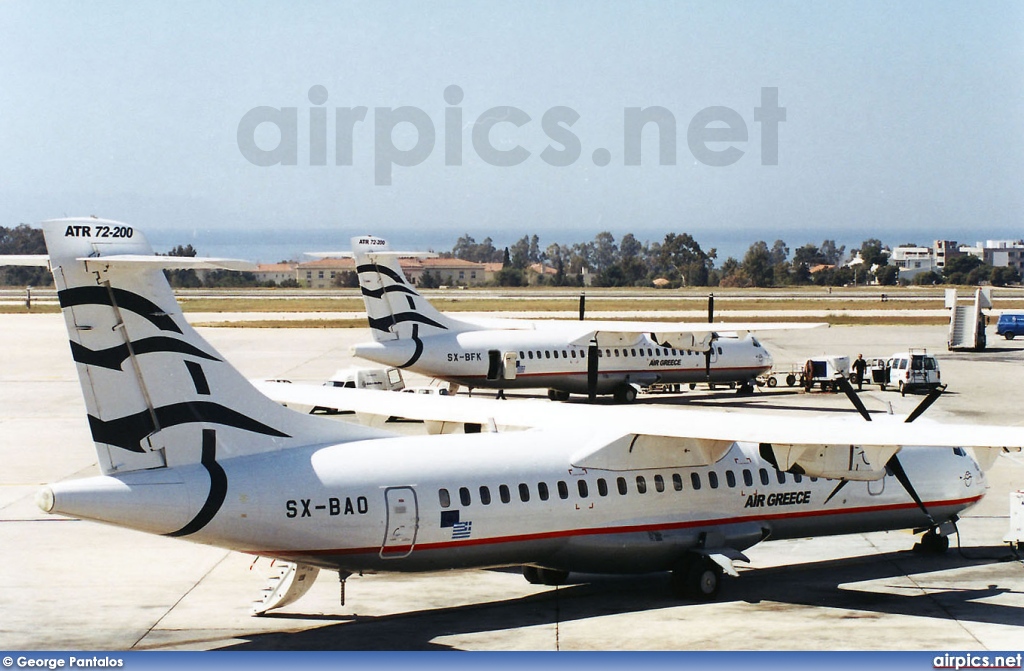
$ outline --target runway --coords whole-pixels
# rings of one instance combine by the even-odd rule
[[[1019,650],[1024,636],[1024,567],[1001,542],[1008,528],[1008,492],[1024,487],[1024,462],[1003,457],[989,473],[990,494],[959,523],[962,553],[954,549],[941,558],[911,553],[912,535],[895,532],[763,543],[747,551],[752,564],[724,584],[719,602],[705,604],[681,602],[669,596],[667,573],[635,577],[579,576],[577,583],[557,588],[530,585],[515,571],[455,571],[439,574],[354,576],[347,581],[345,606],[339,603],[339,585],[332,574],[322,573],[309,595],[268,617],[250,618],[249,609],[270,570],[268,560],[90,523],[46,516],[33,503],[35,492],[47,482],[96,474],[96,459],[61,316],[0,314],[0,543],[5,561],[0,596],[0,640],[6,649],[164,649],[581,650],[836,649]],[[982,353],[947,353],[944,327],[845,327],[764,335],[779,369],[819,354],[885,356],[914,346],[938,355],[949,391],[924,416],[942,421],[1019,425],[1024,342],[998,340],[989,328],[990,350]],[[318,381],[351,364],[349,345],[370,338],[366,330],[205,328],[200,332],[248,377]],[[726,391],[640,398],[668,405],[665,412],[686,412],[683,407],[741,403],[755,411],[853,412],[846,398],[781,387],[743,398]],[[906,413],[922,398],[872,388],[861,395],[870,410]]]

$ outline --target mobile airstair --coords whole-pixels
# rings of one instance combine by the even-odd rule
[[[957,295],[957,289],[946,289],[945,296],[945,307],[950,310],[950,322],[947,343],[948,350],[982,350],[986,347],[985,324],[985,315],[981,310],[992,307],[990,289],[986,288],[977,288],[972,301],[961,301]]]

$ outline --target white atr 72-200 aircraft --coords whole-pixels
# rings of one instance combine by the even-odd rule
[[[613,394],[618,402],[633,402],[640,387],[654,383],[735,383],[743,391],[752,391],[756,377],[772,369],[772,358],[765,348],[746,331],[819,327],[826,324],[725,324],[607,321],[503,320],[482,324],[453,318],[437,311],[406,279],[397,259],[426,254],[390,251],[386,240],[369,235],[352,238],[352,252],[323,252],[314,255],[355,257],[361,289],[374,342],[356,345],[352,351],[359,357],[474,388],[520,389],[548,387],[551,400],[567,400],[572,393],[594,395]]]
[[[926,529],[925,545],[941,549],[957,515],[984,496],[984,473],[964,445],[994,459],[1001,447],[1021,447],[1020,428],[902,423],[892,416],[869,422],[637,407],[557,406],[537,401],[484,401],[500,411],[529,416],[541,407],[564,412],[538,415],[536,430],[455,435],[404,436],[289,410],[258,391],[188,325],[161,270],[165,268],[242,267],[224,260],[157,256],[138,229],[116,222],[86,218],[48,221],[43,226],[51,266],[83,393],[101,475],[49,484],[36,497],[42,510],[283,560],[301,577],[260,612],[299,596],[317,569],[337,570],[342,578],[362,570],[403,572],[520,565],[530,581],[557,585],[569,571],[627,573],[671,570],[679,593],[709,599],[744,550],[763,540],[901,528]],[[319,387],[320,392],[349,392],[381,415],[418,399],[412,395]]]

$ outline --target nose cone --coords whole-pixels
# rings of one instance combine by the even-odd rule
[[[38,491],[35,497],[35,502],[40,509],[44,512],[49,513],[53,511],[55,500],[53,490],[49,487],[45,487]]]
[[[759,351],[762,357],[762,362],[766,367],[771,368],[774,363],[773,358],[769,351],[763,347],[759,347]]]

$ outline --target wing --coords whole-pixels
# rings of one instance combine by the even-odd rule
[[[643,334],[652,334],[655,340],[665,346],[681,349],[706,349],[712,337],[720,333],[735,333],[741,337],[753,331],[796,330],[827,327],[828,323],[820,322],[809,323],[787,322],[736,322],[732,323],[716,322],[603,321],[587,320],[578,322],[549,320],[530,322],[535,330],[556,329],[567,337],[570,344],[585,347],[596,339],[600,342],[601,335],[636,336]]]
[[[881,479],[890,458],[904,446],[949,447],[970,447],[982,450],[1019,451],[1024,445],[1024,431],[1019,427],[948,424],[920,421],[908,425],[901,417],[885,416],[868,423],[856,417],[823,417],[805,413],[773,414],[727,409],[713,411],[661,406],[606,406],[530,400],[503,401],[460,397],[433,396],[275,382],[254,382],[259,389],[273,399],[289,405],[332,408],[383,421],[391,416],[424,421],[432,433],[462,432],[467,424],[491,430],[514,430],[579,426],[595,429],[608,437],[599,444],[581,447],[573,464],[587,467],[620,470],[648,467],[711,465],[723,456],[735,442],[758,443],[769,452],[781,471],[798,468],[807,475],[859,480]]]

